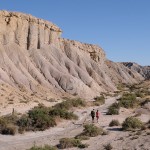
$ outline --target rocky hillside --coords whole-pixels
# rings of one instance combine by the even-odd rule
[[[76,95],[86,98],[92,98],[95,96],[100,94],[101,92],[112,91],[116,90],[117,84],[122,83],[136,83],[148,77],[144,75],[147,73],[143,71],[141,72],[134,68],[128,67],[128,65],[123,64],[119,63],[115,63],[106,59],[105,53],[102,48],[96,45],[87,44],[71,40],[61,38],[61,29],[52,23],[33,17],[34,16],[14,12],[0,11],[0,84],[6,84],[15,88],[25,90],[23,91],[36,92],[41,91],[41,89],[48,90],[54,94],[55,93]]]
[[[143,66],[136,64],[138,63],[127,62],[123,62],[125,63],[121,63],[130,69],[131,70],[133,70],[139,73],[147,80],[149,80],[150,78],[150,66]]]

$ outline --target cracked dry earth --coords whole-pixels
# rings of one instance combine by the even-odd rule
[[[128,132],[120,131],[121,127],[109,127],[109,124],[112,119],[118,119],[121,124],[124,121],[126,117],[133,115],[133,111],[131,110],[122,109],[120,115],[106,115],[107,110],[108,106],[109,106],[116,101],[116,97],[112,97],[107,99],[104,105],[97,107],[94,108],[99,110],[101,113],[99,123],[95,123],[95,125],[101,127],[109,132],[109,133],[110,134],[96,137],[89,138],[91,139],[83,142],[89,144],[88,148],[85,149],[90,150],[102,150],[104,149],[104,145],[111,144],[114,150],[150,150],[150,136],[146,133],[150,131],[142,131],[141,135],[137,137],[136,133],[132,132]],[[59,143],[59,139],[66,137],[73,137],[77,135],[82,132],[84,123],[91,123],[90,112],[93,107],[88,107],[90,108],[78,109],[77,109],[75,113],[79,116],[79,120],[75,121],[65,121],[61,122],[58,126],[42,132],[28,132],[22,135],[19,134],[14,136],[10,136],[0,135],[0,150],[25,150],[33,146],[34,145],[38,145],[40,146],[46,144],[52,145],[56,145]],[[79,148],[68,148],[68,150],[76,150]],[[147,121],[149,119],[148,116],[139,118],[145,120],[145,117],[147,117]]]

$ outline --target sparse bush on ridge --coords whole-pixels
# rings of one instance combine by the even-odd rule
[[[122,125],[123,130],[130,130],[141,129],[143,125],[143,123],[138,119],[134,117],[130,117],[126,118]]]
[[[115,126],[119,126],[120,124],[118,120],[112,120],[109,124],[110,127]]]

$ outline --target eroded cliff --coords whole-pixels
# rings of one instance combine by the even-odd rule
[[[55,25],[47,21],[33,17],[33,16],[20,13],[13,12],[1,11],[0,14],[0,84],[5,83],[10,85],[16,88],[22,88],[28,91],[38,91],[40,87],[50,90],[57,93],[59,92],[63,94],[66,93],[73,95],[77,95],[86,98],[92,98],[95,96],[100,94],[101,92],[112,91],[116,90],[116,85],[122,82],[127,83],[135,83],[145,79],[143,76],[135,70],[128,68],[122,64],[112,62],[106,59],[105,53],[102,48],[98,46],[65,39],[61,38],[62,30]]]

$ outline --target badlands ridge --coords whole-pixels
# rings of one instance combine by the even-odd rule
[[[82,43],[77,41],[70,40],[62,38],[61,37],[62,30],[54,24],[44,20],[33,17],[33,16],[15,12],[0,11],[0,80],[0,84],[5,87],[5,85],[11,89],[18,89],[26,92],[33,93],[46,91],[50,93],[52,97],[58,95],[58,96],[73,95],[77,95],[84,98],[92,98],[99,94],[103,92],[109,91],[113,91],[117,90],[117,85],[121,83],[137,83],[146,79],[149,79],[150,75],[150,67],[143,67],[138,65],[134,63],[116,63],[109,60],[106,57],[104,50],[100,47],[96,45]],[[1,89],[1,93],[5,94],[4,90]]]

